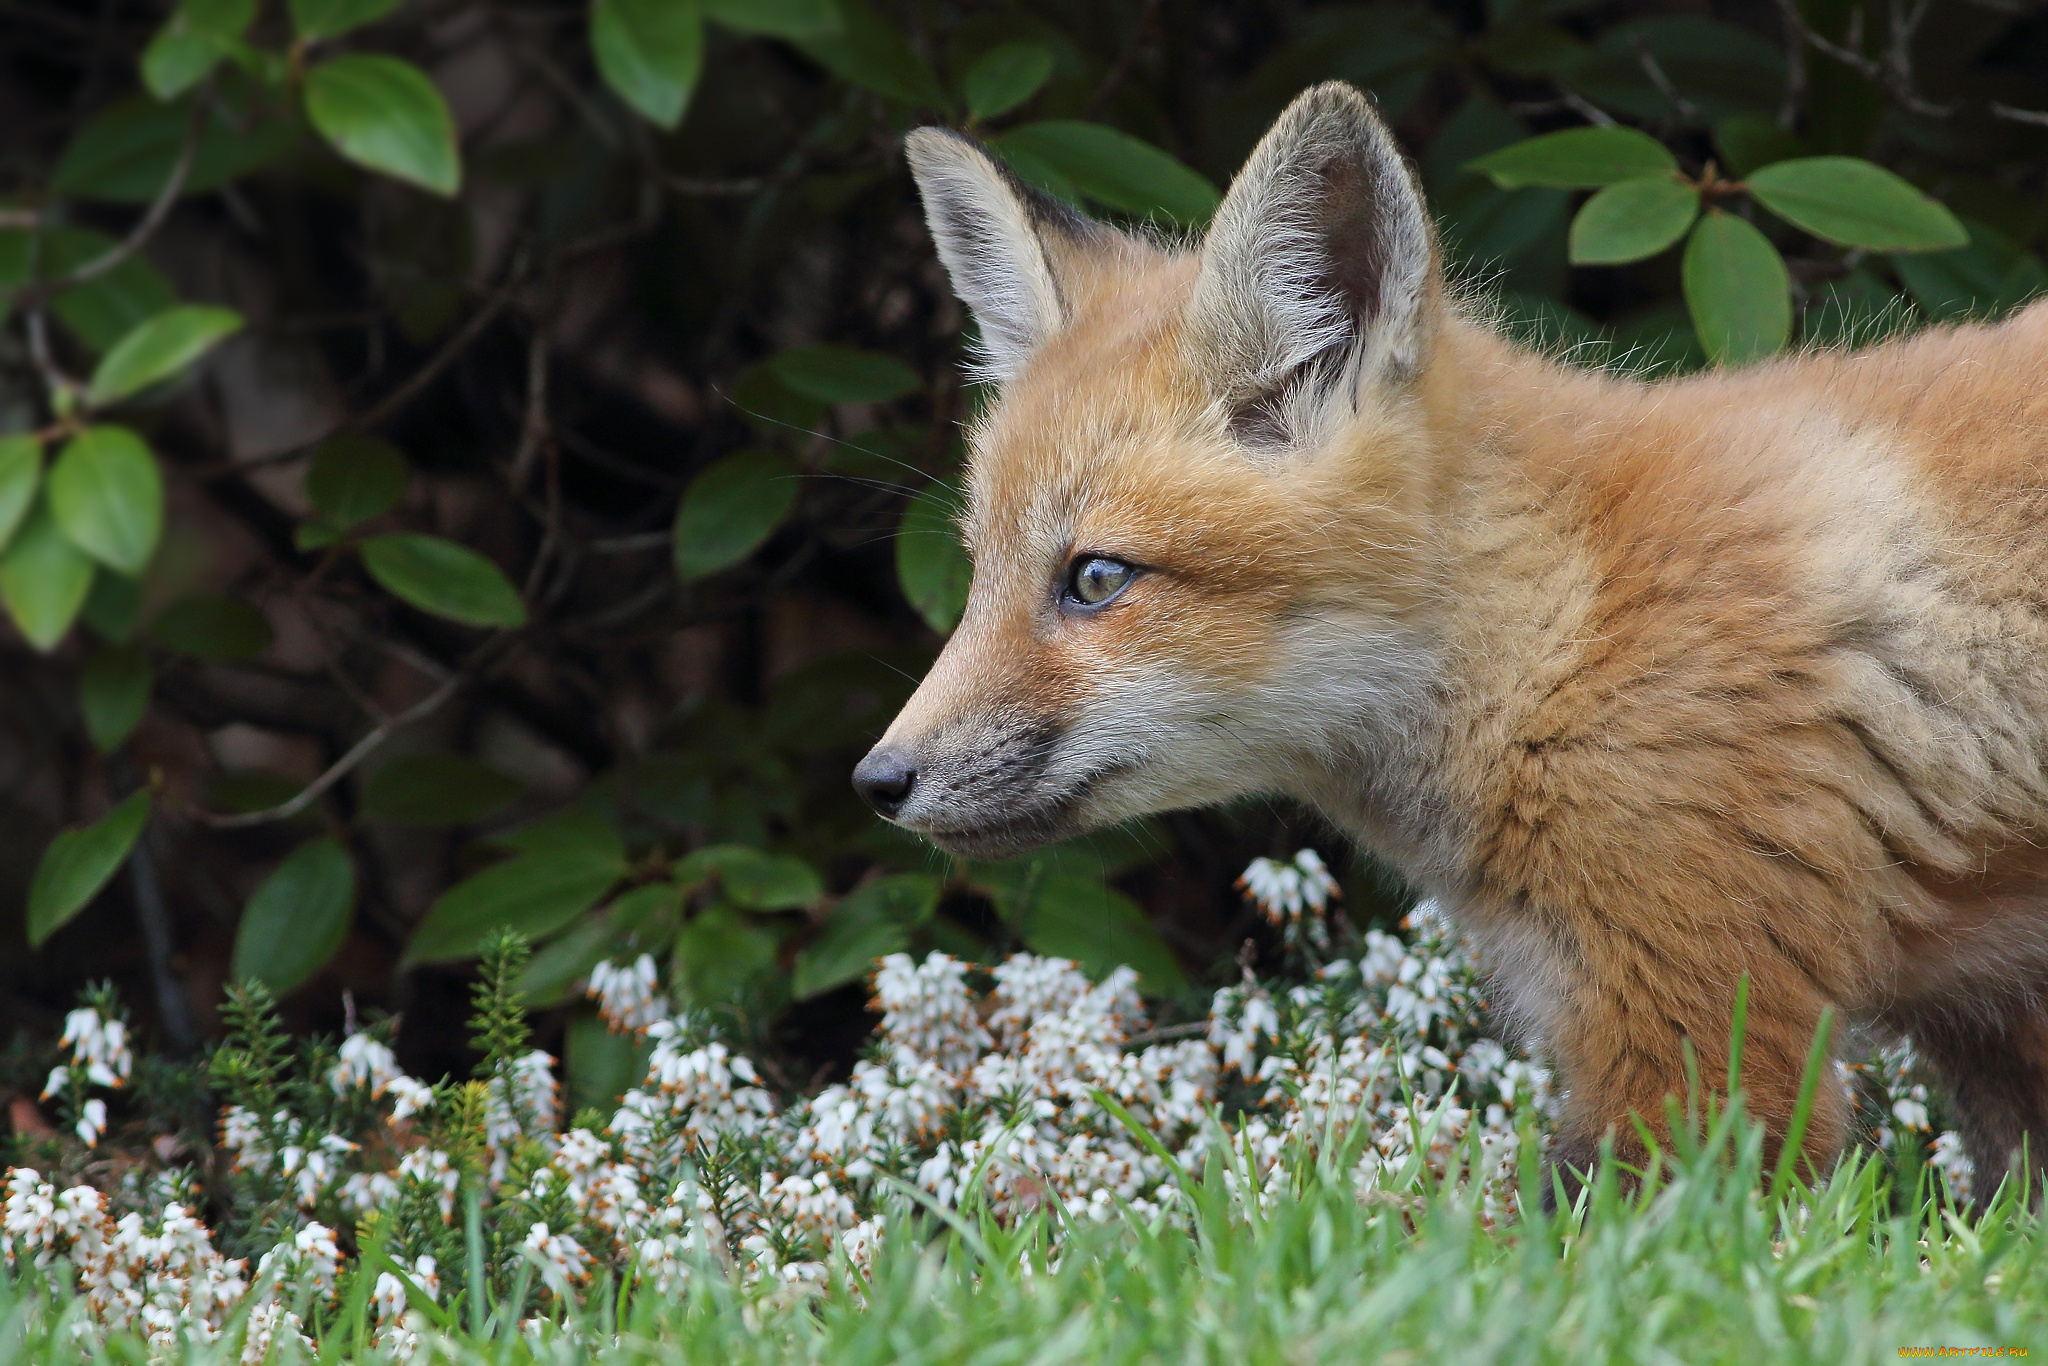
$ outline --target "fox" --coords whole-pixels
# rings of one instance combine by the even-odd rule
[[[1481,297],[1450,283],[1418,180],[1368,96],[1336,82],[1302,92],[1256,145],[1198,242],[1136,236],[1027,185],[973,139],[937,127],[912,131],[905,146],[936,252],[980,334],[974,363],[995,394],[968,431],[961,534],[973,567],[964,613],[928,673],[853,774],[856,790],[884,817],[960,857],[998,859],[1135,817],[1262,794],[1300,802],[1435,901],[1483,955],[1497,1006],[1558,1075],[1563,1097],[1548,1160],[1569,1193],[1603,1153],[1643,1164],[1693,1066],[1710,1082],[1725,1076],[1738,993],[1747,991],[1739,1086],[1772,1154],[1790,1141],[1823,1019],[1910,1044],[1944,1092],[1983,1192],[2009,1172],[2039,1181],[2048,1124],[2048,302],[1991,323],[1930,328],[1861,349],[1807,349],[1746,366],[1654,380],[1571,363],[1507,337]],[[1852,1105],[1826,1068],[1797,1142],[1816,1172],[1842,1149]]]

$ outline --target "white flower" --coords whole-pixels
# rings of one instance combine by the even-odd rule
[[[1269,922],[1281,928],[1301,920],[1306,911],[1317,942],[1324,942],[1323,922],[1330,899],[1340,894],[1338,885],[1315,850],[1302,848],[1291,861],[1281,862],[1266,858],[1253,859],[1236,884],[1252,899]]]
[[[542,1269],[544,1282],[557,1294],[565,1297],[573,1293],[574,1287],[589,1277],[591,1257],[574,1238],[565,1233],[553,1233],[546,1222],[534,1222],[522,1246],[534,1255]]]
[[[106,1132],[108,1123],[107,1110],[104,1100],[94,1098],[84,1102],[75,1128],[80,1140],[89,1147],[95,1147],[100,1137]]]
[[[659,994],[656,965],[651,955],[641,954],[630,966],[608,962],[598,964],[590,974],[588,994],[599,1001],[599,1013],[613,1032],[638,1034],[671,1017],[667,1000]]]
[[[103,1087],[116,1088],[124,1084],[132,1072],[133,1060],[128,1046],[126,1024],[118,1019],[103,1019],[94,1008],[81,1007],[68,1012],[60,1043],[72,1046],[72,1067],[84,1069],[89,1081]]]

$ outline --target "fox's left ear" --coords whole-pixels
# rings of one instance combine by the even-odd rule
[[[1365,97],[1348,85],[1331,82],[1306,91],[1287,108],[1235,178],[1207,237],[1189,315],[1190,335],[1241,436],[1263,444],[1297,439],[1323,402],[1360,386],[1400,384],[1420,369],[1438,277],[1435,242],[1418,184],[1387,129]]]

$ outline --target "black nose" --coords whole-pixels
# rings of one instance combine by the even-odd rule
[[[853,784],[859,795],[884,817],[893,817],[908,799],[918,775],[918,770],[908,757],[896,750],[877,748],[866,756],[854,769]]]

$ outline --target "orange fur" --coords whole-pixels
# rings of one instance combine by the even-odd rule
[[[1720,1076],[1738,979],[1752,979],[1745,1079],[1754,1111],[1782,1134],[1822,1009],[1926,1041],[1953,1094],[1994,1094],[1964,1116],[1979,1162],[1994,1162],[2048,1116],[2043,996],[2048,956],[2048,302],[1999,325],[1933,330],[1856,354],[1800,354],[1746,369],[1651,384],[1573,369],[1504,340],[1471,310],[1428,293],[1421,369],[1397,382],[1369,384],[1328,434],[1292,450],[1247,450],[1234,436],[1186,312],[1201,253],[1120,244],[1110,252],[1062,245],[1062,314],[973,437],[966,530],[977,568],[966,619],[883,743],[915,757],[938,789],[909,824],[962,851],[998,853],[1139,813],[1266,789],[1306,799],[1443,903],[1498,968],[1512,1008],[1567,1080],[1563,1156],[1582,1162],[1605,1131],[1633,1150],[1632,1113],[1658,1127],[1689,1040],[1709,1081]],[[1142,566],[1130,590],[1099,614],[1065,615],[1050,604],[1066,564],[1090,552]],[[1846,1099],[1827,1078],[1807,1145],[1817,1159],[1841,1142]]]

